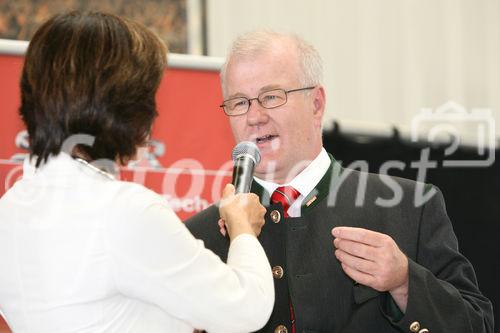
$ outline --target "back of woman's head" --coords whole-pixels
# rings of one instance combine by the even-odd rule
[[[59,154],[63,145],[78,134],[84,134],[92,137],[93,145],[79,143],[75,150],[89,160],[105,159],[125,161],[134,155],[137,147],[146,141],[157,113],[155,95],[166,65],[166,46],[156,35],[140,24],[114,15],[95,12],[72,12],[52,17],[37,30],[27,50],[21,81],[21,103],[20,112],[29,132],[31,154],[38,156],[37,166],[51,155]]]

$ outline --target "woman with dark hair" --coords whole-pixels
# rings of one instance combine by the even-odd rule
[[[254,194],[235,194],[232,185],[226,185],[220,210],[221,218],[225,220],[231,244],[226,265],[190,234],[161,196],[137,184],[114,180],[112,164],[122,165],[134,157],[138,148],[147,141],[156,113],[155,97],[166,63],[166,47],[155,35],[140,24],[110,14],[74,12],[54,17],[41,26],[30,43],[22,72],[20,113],[29,133],[31,156],[25,163],[23,177],[0,200],[0,311],[14,332],[191,332],[196,328],[217,332],[245,332],[257,330],[265,324],[273,307],[274,293],[272,276],[268,260],[256,237],[264,223],[264,209]]]

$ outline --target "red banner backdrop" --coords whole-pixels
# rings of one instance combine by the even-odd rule
[[[156,143],[150,150],[148,157],[139,163],[139,167],[124,169],[121,173],[121,179],[140,183],[163,195],[180,217],[184,219],[201,210],[219,198],[223,185],[230,181],[231,160],[230,155],[234,143],[226,117],[218,107],[221,101],[218,73],[214,71],[183,69],[167,69],[157,95],[157,102],[160,115],[155,124],[152,137]],[[27,138],[23,134],[24,127],[17,113],[20,102],[19,89],[19,79],[23,61],[23,56],[0,56],[0,197],[22,174],[22,158],[27,152],[20,143]],[[8,332],[8,328],[2,323],[0,318],[0,332]]]

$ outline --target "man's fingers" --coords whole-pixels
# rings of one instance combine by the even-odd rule
[[[345,273],[352,279],[358,283],[363,285],[370,286],[371,282],[373,281],[373,277],[370,275],[356,270],[343,263],[342,262],[342,267]]]
[[[352,255],[357,257],[367,259],[365,260],[375,261],[376,257],[376,247],[375,247],[361,243],[348,240],[339,238],[334,239],[334,246],[339,249]]]
[[[377,247],[381,246],[382,241],[385,237],[385,235],[377,232],[361,228],[347,227],[337,227],[332,229],[332,233],[334,237],[353,241]]]
[[[371,276],[376,268],[376,264],[374,262],[361,258],[352,255],[344,251],[340,250],[336,250],[335,255],[340,262],[344,264],[357,271],[360,271]]]

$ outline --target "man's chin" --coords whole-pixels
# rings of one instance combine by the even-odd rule
[[[266,179],[273,180],[277,169],[277,161],[275,160],[268,160],[263,158],[255,170],[255,176],[261,179]]]

